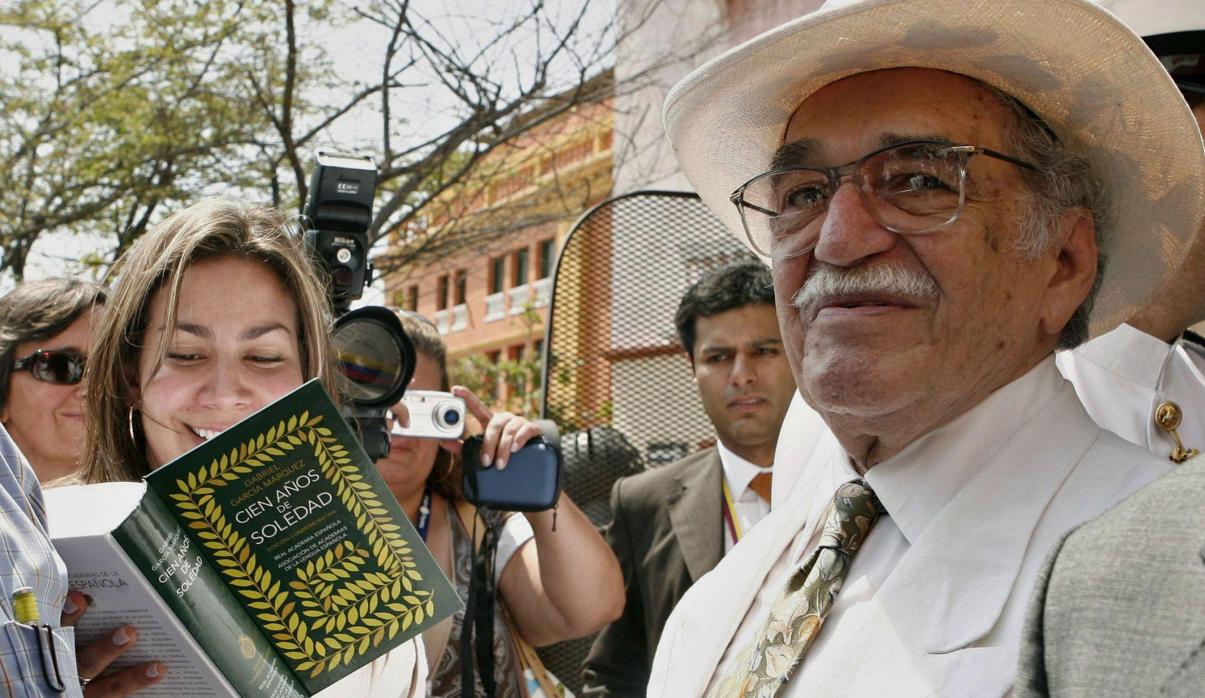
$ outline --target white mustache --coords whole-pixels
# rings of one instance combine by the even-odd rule
[[[934,279],[926,273],[902,269],[898,267],[880,264],[872,266],[844,269],[826,265],[815,270],[791,299],[793,307],[800,310],[813,306],[823,299],[832,297],[873,293],[918,300],[928,300],[936,298],[940,291]]]

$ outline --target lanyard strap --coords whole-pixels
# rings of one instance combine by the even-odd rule
[[[431,507],[431,492],[429,486],[424,488],[423,496],[421,500],[416,524],[416,528],[422,540],[426,543],[430,521]]]
[[[728,528],[734,542],[738,542],[742,537],[744,532],[740,526],[740,520],[735,507],[727,482],[726,478],[722,478],[722,489],[724,504],[723,515]]]

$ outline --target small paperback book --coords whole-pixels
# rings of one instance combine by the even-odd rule
[[[461,602],[320,383],[312,381],[135,483],[121,482],[48,489],[46,495],[51,538],[69,570],[70,584],[94,599],[75,632],[79,647],[124,623],[139,630],[139,642],[116,667],[158,659],[169,667],[164,680],[139,696],[309,696],[338,681],[460,609]]]

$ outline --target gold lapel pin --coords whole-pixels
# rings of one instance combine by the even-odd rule
[[[1199,454],[1199,450],[1195,448],[1186,449],[1183,444],[1176,430],[1181,425],[1183,417],[1181,409],[1174,401],[1164,401],[1157,406],[1154,415],[1154,421],[1158,428],[1169,434],[1175,443],[1175,447],[1169,457],[1172,462],[1179,464]]]

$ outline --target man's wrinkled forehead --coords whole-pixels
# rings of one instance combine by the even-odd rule
[[[814,126],[829,128],[832,124],[828,114],[842,107],[842,100],[832,100],[830,93],[848,94],[853,90],[862,95],[888,93],[899,89],[901,82],[908,85],[917,93],[911,104],[919,105],[938,99],[952,91],[962,95],[965,102],[988,105],[993,111],[1004,105],[999,93],[981,81],[953,72],[923,68],[894,68],[858,73],[827,84],[803,99],[793,112],[784,129],[782,145],[775,151],[770,166],[774,169],[795,166],[836,165],[825,150],[826,142],[808,135]],[[893,125],[867,139],[862,145],[867,151],[916,140],[954,143],[960,140],[941,129],[934,129],[931,122],[921,126]],[[859,122],[881,121],[887,124],[897,111],[886,107],[878,112],[857,114]],[[853,119],[836,117],[846,123]],[[817,101],[824,104],[823,108],[816,106]]]

